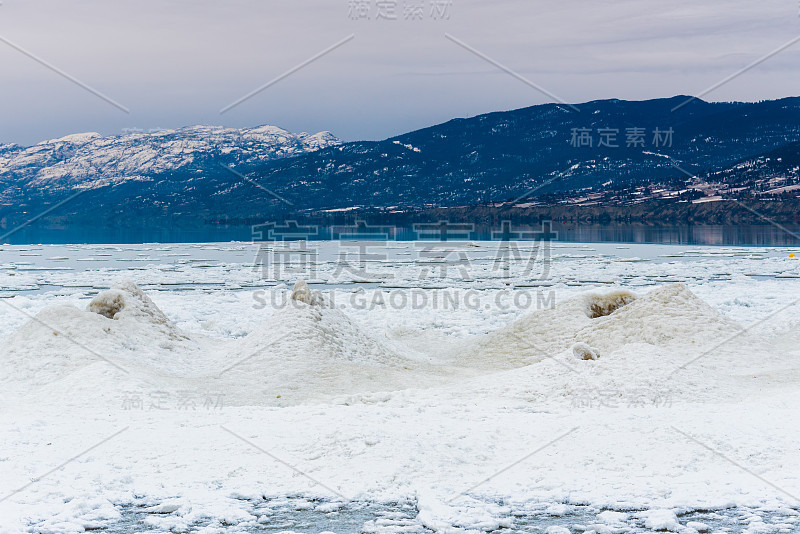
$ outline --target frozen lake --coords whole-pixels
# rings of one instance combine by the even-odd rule
[[[800,435],[800,330],[795,302],[800,294],[800,247],[700,246],[554,242],[544,258],[533,243],[519,242],[511,252],[496,242],[447,243],[444,257],[408,241],[374,244],[311,242],[307,246],[246,243],[3,246],[0,252],[0,333],[5,341],[0,349],[0,532],[387,532],[684,532],[800,532],[800,461],[796,445]],[[309,294],[293,292],[297,280],[308,280]]]

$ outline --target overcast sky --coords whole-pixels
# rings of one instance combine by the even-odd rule
[[[273,124],[295,132],[329,130],[344,140],[384,138],[453,118],[555,101],[445,37],[445,33],[529,80],[551,95],[573,103],[602,98],[642,99],[699,93],[800,35],[798,0],[601,0],[373,0],[366,2],[332,0],[3,0],[0,10],[0,36],[131,111],[126,113],[4,42],[0,42],[0,141],[30,144],[76,132],[120,133],[126,128],[172,128],[194,124],[218,124],[237,127]],[[800,94],[800,46],[799,42],[703,97],[707,100],[760,100]],[[352,39],[223,114],[224,107],[352,35]],[[366,4],[366,13],[351,4]]]

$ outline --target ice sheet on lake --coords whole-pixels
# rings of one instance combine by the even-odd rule
[[[497,305],[507,285],[490,270],[493,253],[477,245],[486,260],[473,281],[439,280],[443,287],[474,289],[488,306],[448,310],[353,306],[350,298],[336,298],[343,308],[315,297],[324,284],[269,286],[256,283],[244,245],[119,247],[121,254],[156,258],[158,262],[104,262],[43,274],[20,270],[4,259],[3,281],[12,296],[2,310],[4,342],[0,350],[1,515],[5,531],[70,532],[112,525],[132,509],[143,510],[150,529],[250,531],[270,520],[263,503],[274,503],[277,518],[291,507],[325,515],[358,503],[414,503],[414,514],[385,527],[484,530],[510,525],[521,530],[545,524],[577,531],[576,525],[621,532],[663,528],[689,533],[703,522],[732,531],[787,532],[797,529],[800,459],[796,453],[800,424],[800,329],[795,308],[782,309],[796,300],[798,263],[782,251],[698,249],[679,258],[663,257],[663,247],[618,250],[576,247],[555,262],[551,287],[558,295],[553,309],[505,309]],[[291,306],[256,310],[252,292],[231,285],[296,298]],[[103,247],[74,247],[73,251],[37,249],[43,258],[90,257]],[[380,268],[397,275],[399,285],[414,285],[408,263],[387,263]],[[590,507],[589,515],[564,523],[528,522],[546,517],[570,517],[581,505]],[[576,358],[575,349],[592,350],[597,359]],[[181,263],[184,251],[207,261]],[[338,297],[355,295],[355,289],[336,289]],[[615,261],[623,253],[646,261]],[[24,289],[56,284],[34,294]]]

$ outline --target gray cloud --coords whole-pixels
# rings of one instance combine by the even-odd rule
[[[398,20],[375,20],[376,0],[371,0],[373,20],[350,20],[349,0],[233,0],[227,1],[189,0],[69,0],[6,0],[0,8],[0,34],[131,109],[126,114],[0,42],[0,114],[0,142],[32,143],[82,130],[114,135],[124,128],[177,127],[196,123],[242,126],[274,124],[293,131],[329,130],[346,139],[378,139],[452,118],[548,102],[548,98],[444,38],[446,31],[557,95],[574,102],[603,98],[639,99],[697,93],[800,34],[796,0],[733,1],[652,0],[589,2],[582,0],[452,0],[448,20],[433,20],[427,0],[422,20],[404,20],[403,13],[407,0],[396,0]],[[799,74],[800,43],[704,97],[710,100],[756,100],[797,94]],[[219,109],[353,33],[357,38],[283,80],[222,116]]]

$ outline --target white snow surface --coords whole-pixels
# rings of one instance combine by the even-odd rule
[[[187,531],[196,520],[213,517],[217,526],[202,532],[246,532],[264,518],[254,514],[247,499],[278,498],[323,499],[333,512],[350,501],[393,502],[409,498],[417,502],[416,526],[404,531],[478,532],[513,526],[508,511],[546,504],[554,517],[580,504],[597,507],[594,532],[622,532],[633,521],[648,531],[698,532],[706,525],[680,517],[689,510],[756,509],[741,532],[796,532],[800,490],[800,325],[797,320],[798,260],[787,250],[638,247],[631,251],[580,245],[556,253],[549,288],[557,293],[554,308],[514,310],[497,305],[508,286],[485,269],[469,281],[439,280],[443,287],[475,290],[488,305],[454,310],[354,306],[365,294],[337,286],[328,294],[313,284],[258,285],[247,265],[249,244],[117,247],[147,261],[110,268],[103,247],[4,247],[0,367],[0,532],[79,532],[115,522],[126,504],[146,505],[152,532]],[[391,285],[419,285],[408,264],[384,262],[380,268],[397,274]],[[274,310],[257,309],[254,291],[287,296],[289,304]],[[766,512],[781,512],[787,519],[778,526],[762,519]],[[33,270],[47,258],[70,269]],[[477,243],[477,253],[491,258],[490,244]],[[176,289],[170,284],[191,281],[206,285]],[[548,533],[578,531],[564,527],[549,527]],[[589,349],[598,358],[575,358]]]

